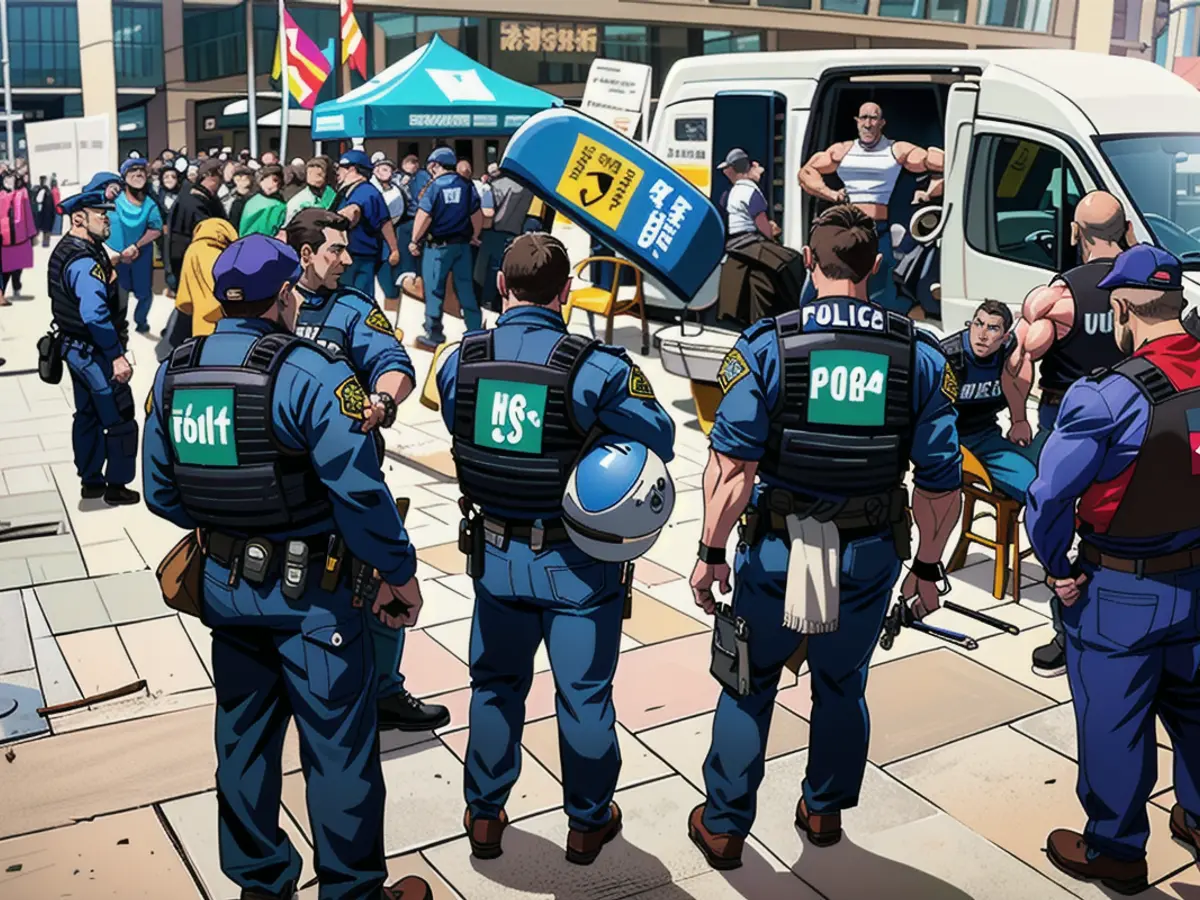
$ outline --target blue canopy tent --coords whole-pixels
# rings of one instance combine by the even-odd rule
[[[335,100],[316,105],[312,117],[313,141],[399,137],[479,137],[511,134],[536,112],[563,105],[557,97],[499,75],[468,57],[436,35],[431,42],[406,56],[366,83]]]

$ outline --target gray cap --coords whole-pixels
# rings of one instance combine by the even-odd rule
[[[747,168],[750,160],[746,151],[740,148],[733,148],[728,153],[724,161],[717,168],[722,170],[732,166],[736,170],[743,171]]]

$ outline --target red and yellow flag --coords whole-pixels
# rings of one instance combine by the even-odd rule
[[[368,78],[367,69],[367,46],[353,11],[353,0],[340,0],[341,41],[342,45],[341,61],[343,65],[349,61],[351,68],[355,69],[364,79]]]

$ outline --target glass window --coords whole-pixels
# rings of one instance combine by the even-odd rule
[[[113,4],[114,59],[117,87],[160,87],[163,83],[162,7],[126,4]]]
[[[184,7],[183,31],[186,76],[189,81],[204,81],[246,74],[245,8],[244,4],[234,7]],[[277,9],[258,4],[254,9],[255,70],[258,75],[269,74],[273,66],[278,38]]]
[[[979,0],[978,24],[988,26],[1018,28],[1030,31],[1045,32],[1049,30],[1050,18],[1053,6],[1053,0]]]
[[[489,32],[491,68],[508,77],[526,84],[584,84],[592,60],[596,58],[600,43],[600,25],[564,22],[536,22],[491,19]]]
[[[602,29],[602,35],[600,43],[599,55],[605,58],[645,64],[650,64],[650,29],[643,25],[604,25]]]
[[[74,2],[61,3],[32,0],[32,2],[9,2],[8,9],[10,72],[11,84],[15,87],[43,88],[48,87],[81,87],[81,81],[77,10]]]
[[[992,256],[1040,268],[1061,271],[1075,263],[1066,257],[1070,251],[1069,226],[1082,191],[1077,175],[1059,151],[1034,141],[994,135],[982,135],[977,140],[974,150],[966,214],[968,243],[975,249]]]
[[[674,124],[674,139],[678,142],[706,142],[708,138],[708,119],[705,117],[677,118]]]
[[[703,54],[710,54],[746,52],[756,52],[762,49],[762,36],[760,32],[740,33],[724,30],[716,30],[704,29],[703,34]]]
[[[812,8],[812,0],[759,0],[758,5],[761,7],[781,7],[795,9],[808,10]],[[830,5],[831,0],[825,0],[824,9],[829,10],[833,8]],[[855,9],[854,12],[865,12],[865,2],[862,10]]]
[[[1200,184],[1200,133],[1175,135],[1156,135],[1105,140],[1100,146],[1158,244],[1180,258],[1189,269],[1200,269],[1200,195],[1195,191]]]
[[[1116,0],[1115,4],[1111,37],[1115,40],[1125,40],[1134,41],[1139,39],[1140,22],[1143,0]]]
[[[960,23],[965,22],[967,0],[881,0],[880,9],[880,16],[919,19],[927,19]]]
[[[822,0],[821,10],[829,12],[836,12],[858,14],[864,14],[867,12],[868,0]]]
[[[378,28],[384,33],[386,65],[390,65],[429,42],[435,34],[470,57],[478,60],[480,43],[480,20],[475,18],[452,16],[422,16],[392,13],[374,13],[372,19],[373,26]],[[372,30],[360,17],[360,25],[366,37]],[[356,17],[363,15],[356,10]]]

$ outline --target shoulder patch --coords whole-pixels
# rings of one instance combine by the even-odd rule
[[[630,373],[628,387],[628,392],[630,396],[641,399],[654,400],[655,398],[651,384],[642,371],[636,364],[630,367]]]
[[[765,318],[759,320],[754,323],[744,332],[744,336],[748,342],[752,342],[756,340],[765,333],[775,327],[775,320],[772,318]]]
[[[718,383],[723,393],[727,394],[732,386],[748,374],[750,370],[748,364],[740,351],[736,348],[729,351],[725,357],[718,373]]]
[[[146,416],[148,417],[152,414],[154,406],[154,388],[152,386],[147,395],[145,402],[144,408]]]
[[[373,304],[371,310],[364,320],[364,324],[368,327],[379,332],[390,336],[394,334],[394,330],[390,321],[384,312]]]
[[[949,399],[952,403],[957,401],[959,393],[959,382],[951,366],[947,364],[944,369],[944,373],[941,385],[941,390]]]
[[[342,414],[353,420],[360,421],[364,419],[364,405],[367,398],[366,393],[355,377],[351,376],[335,389],[335,395],[337,396]]]
[[[98,280],[102,282],[106,282],[106,276],[100,263],[96,263],[91,270],[90,275]]]

